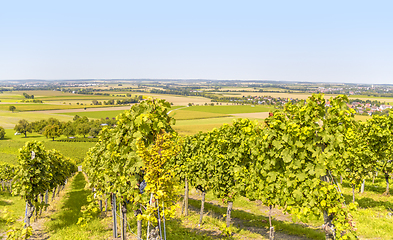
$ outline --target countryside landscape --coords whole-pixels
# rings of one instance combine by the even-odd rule
[[[4,239],[110,239],[116,236],[123,239],[146,239],[149,231],[149,239],[330,239],[333,231],[336,239],[391,239],[393,203],[390,193],[391,164],[390,159],[392,127],[389,112],[393,103],[393,85],[305,83],[273,83],[265,81],[153,80],[110,80],[32,81],[3,81],[0,90],[0,125],[4,130],[0,144],[1,178],[2,182],[0,228]],[[39,182],[17,180],[23,175],[23,164],[33,164],[32,150],[37,157],[39,151],[49,152],[40,161],[50,164],[40,172],[32,173],[31,178],[41,178]],[[330,139],[342,138],[342,146],[335,146],[335,140],[313,139],[310,134],[295,132],[294,123],[301,132],[312,126],[322,134],[331,135]],[[49,173],[54,163],[54,155],[62,164],[71,163],[70,170],[63,171],[61,180],[53,178],[59,173]],[[298,190],[311,191],[309,183],[318,192],[328,191],[326,195],[298,196]],[[305,146],[322,143],[330,150],[313,152]],[[323,212],[330,208],[330,215],[343,215],[344,219],[335,218],[327,222]],[[286,116],[289,125],[277,132],[274,122],[285,123],[281,116]],[[288,157],[285,149],[296,147],[298,152]],[[305,169],[316,163],[313,172],[322,167],[318,175]],[[132,142],[125,144],[116,136],[120,135]],[[277,146],[279,140],[283,146],[295,140],[293,147]],[[23,226],[30,211],[29,227]],[[328,124],[338,127],[328,130],[322,128]],[[264,134],[280,134],[270,140]],[[272,168],[264,173],[258,166]],[[268,148],[278,155],[266,155]],[[327,121],[316,125],[308,125],[316,121]],[[147,191],[140,190],[140,186],[145,184]],[[281,164],[268,163],[274,159]],[[152,198],[158,203],[163,205],[153,205]],[[163,151],[159,158],[156,151]],[[273,179],[272,171],[278,172]],[[125,167],[114,168],[118,164]],[[325,226],[333,226],[331,231]]]
[[[90,1],[30,1],[0,1],[0,240],[218,240],[393,240],[393,44],[393,1],[288,1],[247,0],[243,1],[155,1]]]

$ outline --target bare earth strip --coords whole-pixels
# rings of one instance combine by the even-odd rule
[[[53,110],[49,110],[37,111],[25,112],[28,113],[60,113],[79,112],[90,112],[103,111],[107,111],[124,110],[128,110],[132,107],[129,105],[125,106],[117,107],[112,107],[94,108],[86,108],[86,110],[83,109],[85,108],[77,109],[67,109]]]

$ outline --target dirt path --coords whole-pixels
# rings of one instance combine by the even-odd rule
[[[54,213],[58,211],[59,209],[60,204],[64,196],[69,189],[71,185],[72,180],[70,180],[65,187],[59,194],[59,196],[56,196],[53,201],[51,201],[52,195],[52,193],[49,193],[49,203],[50,205],[45,212],[43,210],[41,216],[38,216],[38,219],[34,221],[31,225],[33,229],[33,235],[28,239],[31,240],[42,240],[49,239],[50,237],[50,233],[46,231],[45,222],[52,219],[51,217]]]

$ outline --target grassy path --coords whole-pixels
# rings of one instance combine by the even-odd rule
[[[70,239],[74,240],[81,239],[106,239],[106,237],[109,233],[101,222],[99,218],[96,218],[91,221],[88,226],[82,227],[77,225],[78,218],[82,216],[81,209],[82,206],[87,204],[87,197],[89,194],[89,190],[84,189],[86,182],[83,173],[78,173],[74,178],[69,189],[65,194],[62,201],[58,204],[58,211],[53,214],[49,220],[45,222],[46,229],[50,234],[50,239]]]

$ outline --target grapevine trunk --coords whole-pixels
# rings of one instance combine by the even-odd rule
[[[227,213],[226,218],[226,227],[228,228],[230,225],[231,217],[231,213],[233,205],[233,202],[232,201],[228,201]]]
[[[202,225],[203,215],[204,210],[205,196],[205,191],[202,191],[202,196],[201,205],[200,216],[199,225]]]
[[[184,212],[185,216],[188,216],[188,206],[189,190],[188,181],[186,177],[185,179],[185,188],[184,203]]]
[[[121,225],[121,238],[122,240],[126,240],[126,236],[127,222],[127,217],[126,219],[127,213],[127,207],[126,202],[123,202],[121,206],[121,222],[122,220]]]

